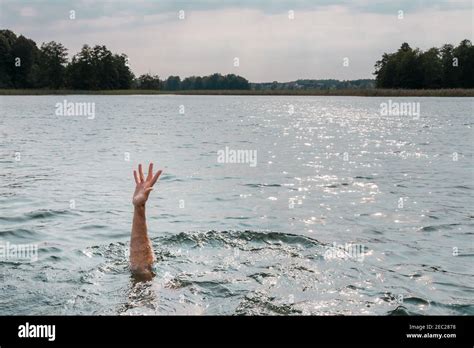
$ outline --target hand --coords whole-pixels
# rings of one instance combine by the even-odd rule
[[[140,206],[144,206],[148,198],[150,193],[153,189],[154,184],[156,183],[162,172],[160,169],[153,177],[153,163],[150,163],[148,173],[146,180],[145,181],[144,177],[141,164],[139,164],[138,169],[138,176],[136,170],[133,171],[134,177],[136,184],[136,188],[133,197],[133,205],[136,207]]]

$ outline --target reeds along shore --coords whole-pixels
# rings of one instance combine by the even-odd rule
[[[276,90],[183,90],[179,91],[151,90],[130,89],[116,90],[60,90],[38,89],[0,89],[0,95],[144,95],[163,95],[167,94],[184,95],[230,95],[283,96],[287,95],[306,96],[349,96],[382,97],[386,96],[393,97],[474,97],[474,89],[379,89],[317,89]]]

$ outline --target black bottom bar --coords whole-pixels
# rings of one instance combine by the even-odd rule
[[[95,316],[69,317],[47,316],[19,316],[7,317],[0,317],[0,347],[5,348],[17,345],[32,345],[85,344],[89,345],[122,344],[144,345],[185,344],[247,344],[285,344],[293,346],[305,344],[349,344],[353,345],[384,344],[443,345],[447,344],[451,346],[463,344],[472,346],[474,341],[473,328],[473,317],[434,316],[426,317],[308,317],[207,317],[159,316],[131,317]]]

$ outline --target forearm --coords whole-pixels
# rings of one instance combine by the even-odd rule
[[[154,260],[154,255],[151,243],[147,233],[146,217],[145,210],[145,205],[136,205],[134,209],[131,238],[130,247],[130,265],[132,272],[140,274],[151,274],[151,270]]]
[[[145,180],[141,164],[138,165],[138,173],[135,169],[133,173],[136,185],[132,200],[134,208],[130,246],[130,268],[133,273],[147,280],[153,277],[152,267],[154,260],[154,255],[150,239],[148,238],[146,221],[145,206],[149,196],[162,172],[161,169],[153,176],[153,163],[150,163],[147,177]]]

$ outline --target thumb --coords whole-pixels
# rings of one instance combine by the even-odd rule
[[[145,193],[148,194],[154,189],[151,187],[146,189],[145,188]]]

